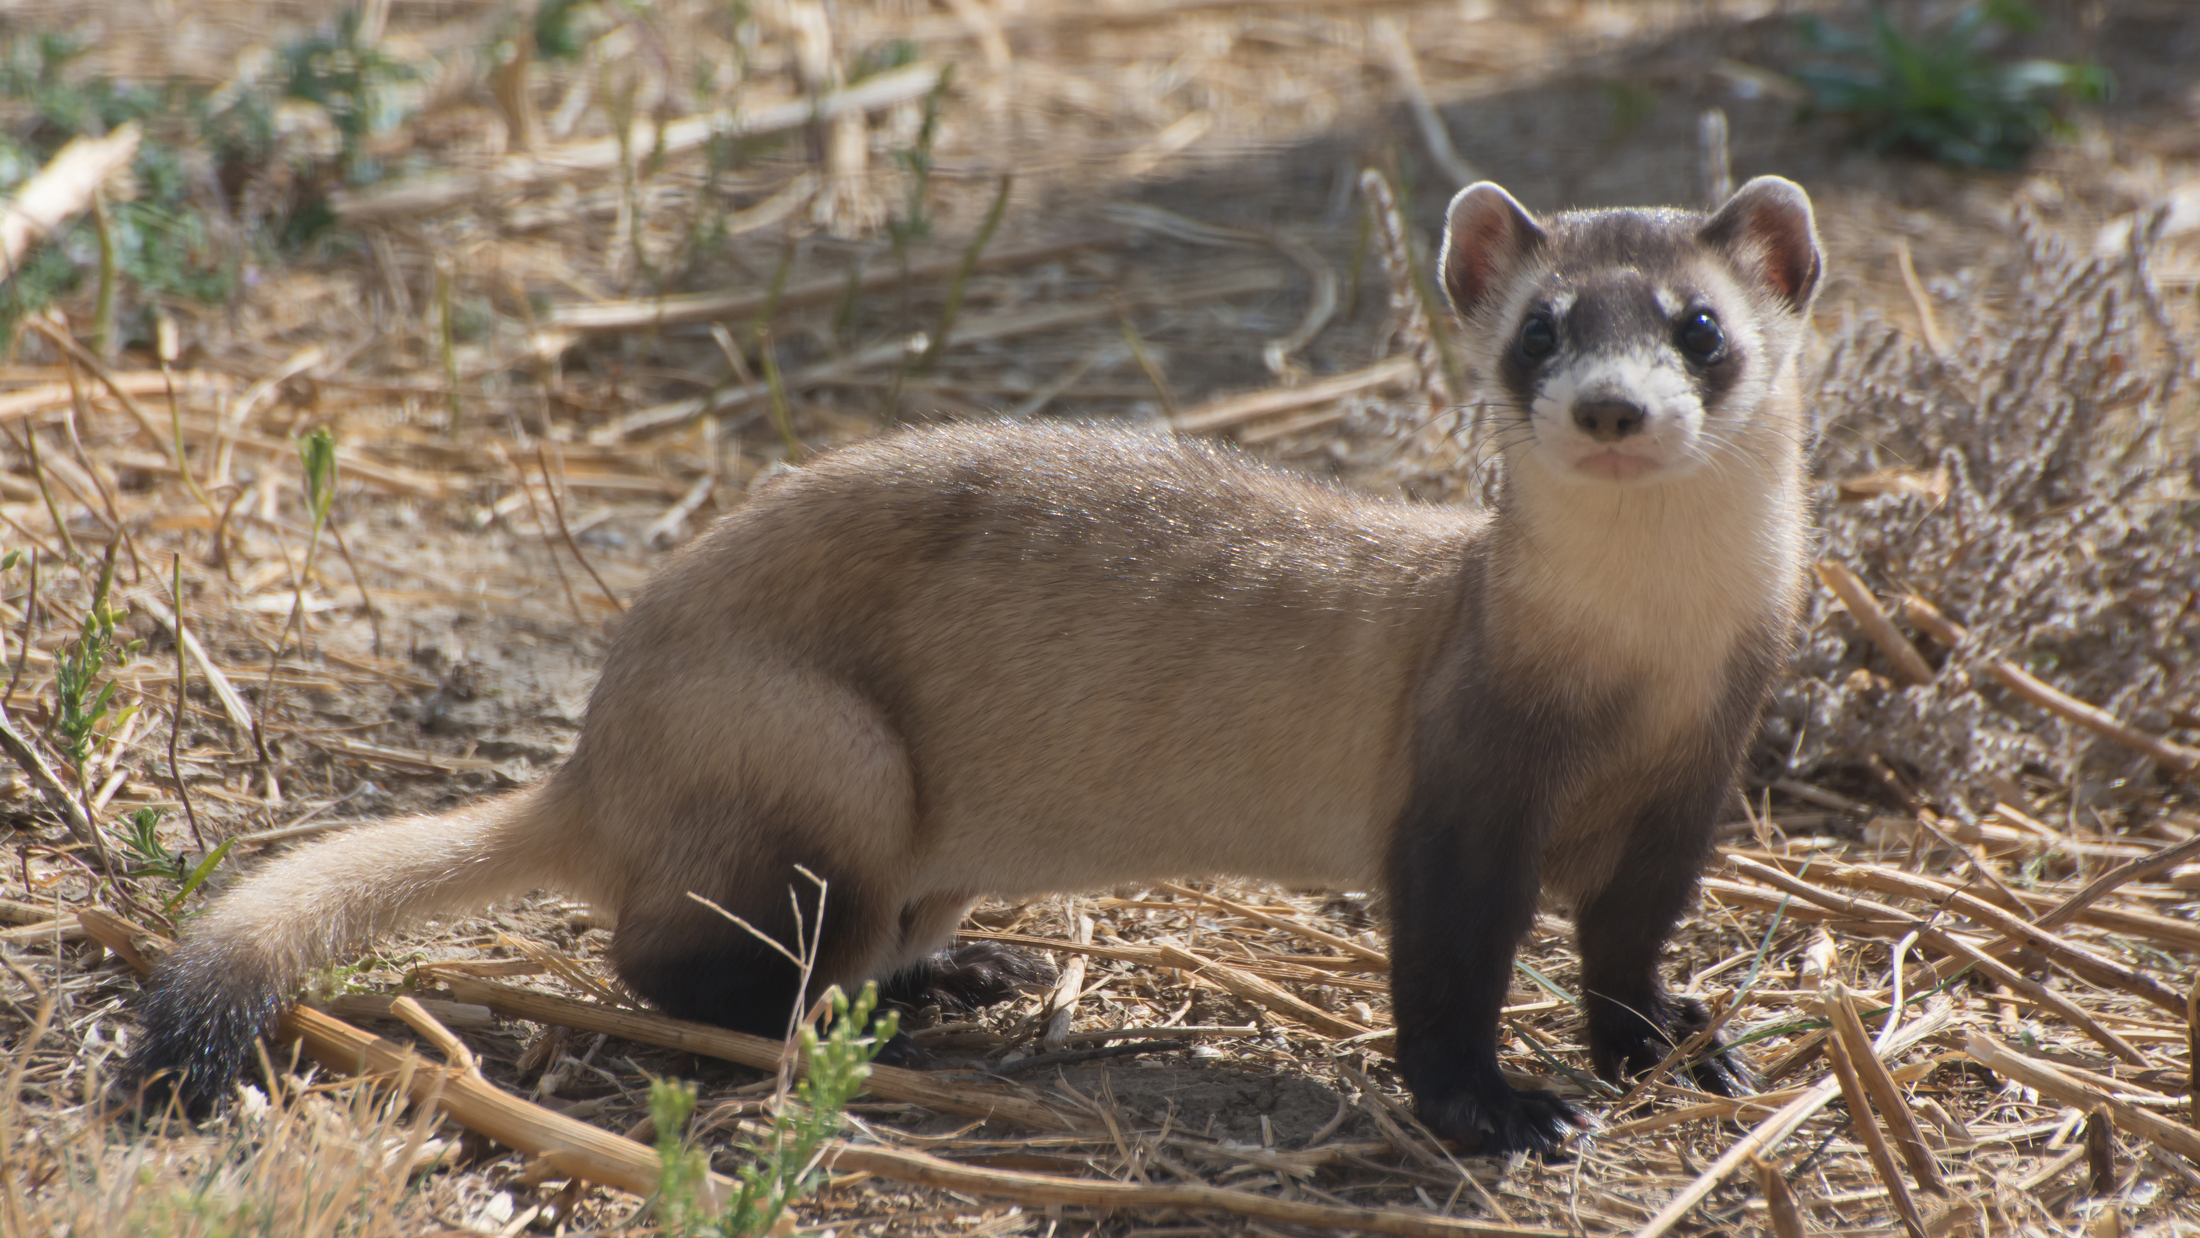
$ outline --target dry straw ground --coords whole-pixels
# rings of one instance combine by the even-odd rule
[[[779,1046],[669,1025],[604,987],[592,912],[548,898],[411,933],[324,982],[274,1053],[280,1084],[206,1126],[131,1126],[109,1087],[140,965],[198,904],[122,842],[139,808],[186,866],[233,837],[215,882],[285,841],[538,778],[570,743],[602,636],[657,555],[739,501],[758,474],[899,419],[1111,415],[1172,422],[1368,488],[1467,502],[1484,486],[1461,385],[1414,281],[1440,201],[1470,166],[1541,206],[1697,199],[1699,114],[1726,108],[1733,170],[1796,175],[1818,198],[1834,262],[1815,361],[1824,560],[1795,672],[1775,703],[1702,903],[1668,962],[1766,1069],[1766,1095],[1724,1102],[1661,1075],[1617,1095],[1587,1077],[1564,922],[1538,920],[1506,1018],[1508,1064],[1576,1098],[1603,1123],[1564,1164],[1459,1159],[1416,1129],[1390,1065],[1379,901],[1365,894],[1176,884],[980,911],[967,932],[1053,950],[1066,983],[976,1018],[912,1018],[946,1073],[880,1072],[825,1188],[799,1210],[804,1232],[1129,1233],[2185,1233],[2200,1215],[2196,887],[2200,887],[2200,527],[2191,300],[2200,269],[2199,16],[2174,3],[2049,4],[2041,46],[2106,62],[2123,94],[2017,173],[1959,175],[1853,152],[1831,124],[1794,121],[1795,14],[1844,4],[1017,2],[578,6],[567,56],[532,56],[512,5],[383,0],[317,70],[362,77],[334,106],[287,105],[247,162],[183,127],[147,122],[135,140],[177,151],[201,252],[229,258],[237,286],[213,304],[125,284],[103,348],[93,282],[17,323],[0,376],[0,543],[37,555],[5,574],[6,711],[24,743],[5,796],[0,1229],[10,1234],[649,1233],[646,1077],[700,1079],[699,1133],[728,1169],[732,1135],[768,1104]],[[8,33],[71,32],[91,45],[61,81],[174,82],[232,100],[269,89],[303,36],[345,30],[328,4],[14,4]],[[61,751],[61,683],[106,553],[139,655],[109,672],[130,715],[73,766]],[[339,444],[334,532],[315,549],[295,437],[325,426]],[[45,220],[80,210],[97,169],[23,195],[0,241],[33,255]],[[318,199],[333,227],[302,247],[266,239]],[[396,1068],[370,1085],[290,1055]],[[18,91],[8,132],[35,124]]]

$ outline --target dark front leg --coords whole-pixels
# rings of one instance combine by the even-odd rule
[[[1715,808],[1724,801],[1728,788],[1723,782],[1714,790],[1659,805],[1637,818],[1621,860],[1607,886],[1583,902],[1576,916],[1591,1059],[1600,1076],[1616,1080],[1642,1073],[1658,1065],[1674,1047],[1707,1025],[1708,1015],[1700,1003],[1669,994],[1658,973],[1661,950],[1693,896],[1710,847]],[[1740,1056],[1716,1041],[1686,1067],[1701,1088],[1725,1097],[1753,1092],[1756,1079]]]
[[[1579,1117],[1553,1094],[1516,1092],[1500,1074],[1497,1056],[1499,1020],[1519,939],[1532,922],[1539,891],[1540,819],[1529,805],[1493,791],[1477,805],[1458,794],[1420,793],[1396,826],[1390,859],[1391,947],[1397,1062],[1416,1098],[1420,1116],[1436,1133],[1459,1141],[1475,1152],[1555,1152]]]

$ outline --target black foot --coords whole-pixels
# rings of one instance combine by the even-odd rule
[[[967,1012],[1002,1002],[1022,991],[1051,984],[1055,975],[1052,965],[1037,955],[997,943],[975,942],[940,951],[894,974],[881,984],[881,998],[916,1010],[932,1004],[949,1013]]]
[[[1592,1007],[1590,1037],[1591,1059],[1599,1076],[1615,1081],[1636,1077],[1660,1064],[1675,1045],[1685,1042],[1709,1024],[1709,1016],[1702,1004],[1692,999],[1661,997],[1651,1019],[1614,1003],[1598,1002]],[[1758,1078],[1741,1053],[1715,1038],[1708,1050],[1682,1067],[1703,1091],[1726,1097],[1750,1095],[1757,1090]]]
[[[1494,1087],[1440,1098],[1423,1098],[1418,1105],[1419,1118],[1437,1135],[1455,1140],[1473,1154],[1535,1153],[1547,1162],[1565,1159],[1563,1144],[1572,1132],[1585,1124],[1569,1103],[1548,1092],[1518,1091],[1499,1081]]]

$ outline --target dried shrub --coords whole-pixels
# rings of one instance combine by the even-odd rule
[[[2182,680],[2188,693],[2200,646],[2200,517],[2188,495],[2190,454],[2177,449],[2180,420],[2189,425],[2193,347],[2190,332],[2172,319],[2149,270],[2151,231],[2135,227],[2121,252],[2084,256],[2020,207],[2011,270],[1941,283],[1960,315],[1939,352],[1875,314],[1861,314],[1828,341],[1815,395],[1820,426],[1819,476],[1881,494],[1844,502],[1827,483],[1821,507],[1823,555],[1850,565],[1887,594],[1917,594],[1971,629],[1952,665],[1925,687],[1886,683],[1887,665],[1822,591],[1814,591],[1793,679],[1782,689],[1766,734],[1798,774],[1825,774],[1879,757],[1958,816],[2022,771],[2075,790],[2072,809],[2142,787],[2154,776],[2146,759],[2099,741],[2010,698],[1984,676],[1969,672],[1978,658],[2007,658],[2063,690],[2157,734]],[[1857,487],[1854,478],[1880,478],[1897,484]]]

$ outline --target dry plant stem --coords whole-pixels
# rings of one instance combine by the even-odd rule
[[[11,675],[4,697],[0,697],[0,714],[11,705],[29,659],[33,621],[39,605],[40,550],[34,546],[29,557],[27,594],[24,608],[17,663]]]
[[[1919,320],[1922,337],[1927,348],[1936,361],[1947,362],[1948,350],[1928,295],[1915,269],[1907,237],[1897,237],[1896,262],[1900,277]]]
[[[2030,922],[1945,883],[1876,865],[1828,867],[1822,879],[1845,886],[1859,886],[1927,902],[1956,913],[2003,934],[2002,940],[1984,948],[1981,952],[1996,957],[2020,947],[2032,948],[2073,975],[2136,995],[2175,1015],[2183,1010],[2182,998],[2160,983],[2049,932],[2040,922]],[[1957,969],[1951,964],[1934,967],[1935,985]]]
[[[1766,1200],[1769,1226],[1776,1238],[1804,1238],[1806,1231],[1801,1209],[1791,1188],[1776,1164],[1752,1157],[1759,1176],[1760,1189]]]
[[[207,679],[209,688],[231,723],[242,736],[257,734],[258,725],[251,708],[194,634],[184,626],[178,614],[156,597],[140,595],[131,599],[133,605],[172,633],[184,652]]]
[[[2011,692],[2046,711],[2110,741],[2145,754],[2174,772],[2190,775],[2200,770],[2200,751],[2138,732],[2103,710],[2051,687],[2008,660],[1990,660],[1984,664],[1988,673]],[[1966,629],[1946,619],[1937,609],[1923,599],[1912,596],[1904,599],[1903,612],[1916,626],[1952,649],[1969,635]]]
[[[78,912],[78,918],[88,935],[123,959],[127,965],[142,976],[150,973],[154,965],[173,945],[167,939],[100,907],[85,907]]]
[[[411,996],[399,996],[390,1003],[389,1012],[391,1016],[401,1020],[433,1045],[447,1060],[470,1076],[480,1079],[481,1073],[473,1056],[461,1040]]]
[[[332,515],[328,522],[328,529],[334,537],[353,579],[353,583],[360,593],[362,607],[370,626],[373,654],[378,657],[382,654],[383,644],[377,609],[371,598],[339,523]]]
[[[0,270],[15,273],[30,244],[88,207],[104,181],[128,167],[139,145],[140,129],[131,122],[100,138],[78,137],[67,144],[16,193],[4,216],[0,216]]]
[[[1929,1150],[1919,1123],[1884,1062],[1877,1056],[1856,1009],[1854,998],[1838,980],[1827,985],[1823,999],[1834,1034],[1876,1109],[1920,1188],[1942,1195],[1948,1194],[1937,1161]]]
[[[1840,601],[1863,631],[1887,656],[1904,679],[1915,686],[1932,683],[1934,672],[1908,640],[1892,623],[1862,581],[1846,565],[1827,559],[1815,565],[1819,578]]]
[[[171,464],[181,473],[187,466],[180,448],[161,432],[151,416],[130,390],[118,380],[112,370],[89,352],[58,324],[41,317],[32,317],[25,320],[27,326],[37,331],[58,349],[92,374],[138,425],[145,436],[171,455]]]
[[[2112,1119],[2106,1108],[2096,1106],[2088,1116],[2084,1126],[2084,1140],[2089,1168],[2089,1189],[2094,1196],[2106,1196],[2114,1193],[2116,1183],[2115,1158]]]
[[[66,384],[57,382],[0,393],[0,423],[25,420],[69,401],[72,393]],[[194,394],[211,396],[227,393],[234,385],[226,376],[193,369],[174,376],[184,390]],[[134,394],[159,394],[170,389],[170,382],[158,371],[128,371],[114,376],[115,385]]]
[[[996,195],[981,225],[964,254],[947,288],[938,325],[924,352],[914,365],[913,372],[921,374],[929,371],[948,344],[969,280],[976,269],[984,250],[1001,222],[1013,190],[1014,176],[1004,174],[999,179]]]
[[[2132,860],[2098,877],[2056,907],[2035,918],[2031,927],[2043,931],[2057,927],[2074,919],[2089,906],[2122,885],[2141,880],[2200,854],[2200,834],[2191,839],[2164,848],[2152,855]]]
[[[1410,231],[1388,180],[1381,172],[1373,168],[1362,171],[1359,183],[1373,219],[1389,291],[1395,338],[1403,343],[1416,362],[1420,382],[1433,414],[1450,408],[1458,401],[1457,386],[1451,380],[1451,360],[1433,323],[1432,309],[1417,276],[1418,257],[1413,251]]]
[[[1755,1157],[1769,1153],[1842,1091],[1839,1078],[1827,1078],[1751,1130],[1638,1230],[1632,1238],[1660,1238],[1684,1220],[1716,1188]],[[1950,1009],[1944,1006],[1913,1021],[1892,1037],[1880,1057],[1894,1057],[1941,1030],[1950,1020]]]
[[[506,1017],[528,1019],[719,1058],[769,1072],[779,1069],[783,1048],[782,1042],[639,1011],[628,1011],[547,995],[430,966],[424,975],[449,989],[457,1001],[486,1006]],[[924,1072],[874,1065],[866,1086],[869,1093],[882,1099],[916,1104],[935,1111],[1009,1123],[1040,1130],[1079,1131],[1085,1125],[1046,1105],[1008,1088],[949,1081]]]
[[[33,472],[34,480],[54,524],[65,555],[69,562],[76,563],[82,558],[81,550],[76,544],[53,496],[38,448],[36,430],[26,426],[25,431],[27,458]]]
[[[1462,188],[1479,179],[1478,173],[1457,154],[1445,123],[1430,98],[1418,68],[1413,49],[1395,19],[1386,16],[1377,18],[1370,29],[1402,91],[1433,163],[1451,182],[1453,188]]]
[[[2200,1128],[2200,974],[2196,974],[2187,1001],[2188,1076],[2187,1085],[2191,1123]]]
[[[581,334],[623,332],[751,317],[770,303],[787,310],[827,304],[849,292],[850,281],[842,276],[785,287],[774,299],[770,291],[729,294],[682,294],[650,299],[611,301],[553,306],[543,318],[544,331]],[[1124,238],[1118,231],[1087,234],[1073,239],[991,251],[977,260],[975,271],[1003,270],[1046,262],[1086,249],[1120,244]],[[906,278],[914,284],[950,277],[962,269],[963,259],[958,257],[909,267]],[[897,270],[883,270],[854,281],[856,293],[880,291],[898,286],[904,276]],[[0,416],[7,406],[0,402]]]
[[[686,117],[661,126],[653,120],[636,120],[626,135],[552,148],[542,156],[510,155],[484,171],[397,183],[368,193],[339,195],[332,204],[338,217],[350,224],[420,215],[540,187],[618,167],[631,151],[647,151],[655,158],[667,158],[720,137],[731,140],[790,130],[834,118],[847,110],[877,110],[922,97],[935,86],[940,68],[930,64],[918,64],[873,75],[853,87],[823,95],[757,108]]]
[[[1237,901],[1212,893],[1169,882],[1162,882],[1159,887],[1179,896],[1207,903],[1242,917],[1330,947],[1374,965],[1373,970],[1388,971],[1390,965],[1388,957],[1384,952],[1292,919],[1273,915]]]
[[[542,471],[546,490],[559,531],[571,553],[592,578],[615,609],[623,613],[627,607],[606,583],[582,552],[568,525],[562,506],[562,466],[558,471],[558,477],[554,478],[546,445],[537,443],[538,465]]]
[[[1054,1176],[965,1165],[916,1152],[836,1142],[823,1161],[837,1170],[866,1172],[904,1182],[1038,1206],[1055,1205],[1109,1209],[1178,1209],[1193,1213],[1216,1212],[1331,1231],[1399,1235],[1408,1238],[1559,1238],[1563,1231],[1490,1224],[1388,1208],[1365,1208],[1300,1202],[1212,1186],[1145,1184]]]
[[[102,870],[111,872],[111,867],[101,834],[76,798],[26,737],[17,730],[4,707],[0,707],[0,745],[25,773],[75,837],[92,847],[101,860]]]
[[[1986,974],[2053,1011],[2126,1061],[2144,1068],[2149,1065],[2144,1055],[2060,994],[2050,990],[1986,954],[1917,917],[1885,905],[1830,893],[1781,871],[1742,856],[1730,855],[1728,861],[1751,878],[1797,895],[1820,906],[1858,919],[1887,921],[1908,926],[1925,943],[1946,954],[1960,956]]]
[[[1827,1056],[1850,1114],[1852,1127],[1885,1187],[1905,1227],[1914,1238],[1928,1238],[1924,1223],[1895,1163],[1884,1133],[1875,1119],[1844,1038],[1837,1035],[1827,1041]]]
[[[176,663],[176,692],[168,748],[169,769],[196,845],[203,856],[207,849],[191,797],[187,782],[181,774],[178,753],[181,724],[187,708],[187,668],[184,642],[179,635],[175,641]],[[177,625],[180,629],[182,572],[181,555],[174,555],[173,578]]]
[[[2060,1104],[2087,1110],[2105,1106],[2117,1128],[2141,1137],[2200,1166],[2200,1131],[2120,1101],[2100,1087],[2076,1078],[2052,1064],[2018,1054],[2007,1045],[1975,1031],[1966,1038],[1965,1051],[1983,1066],[2036,1090]]]
[[[662,1165],[653,1148],[514,1098],[464,1068],[429,1067],[412,1051],[308,1007],[295,1006],[284,1013],[278,1035],[299,1040],[311,1058],[337,1073],[388,1076],[417,1103],[439,1108],[461,1124],[521,1152],[545,1159],[557,1172],[647,1196],[657,1191]],[[173,943],[101,909],[89,908],[79,914],[87,930],[143,976]],[[733,1185],[732,1180],[712,1173],[706,1183],[706,1207],[718,1208]],[[430,1040],[456,1039],[415,1004],[416,1018],[440,1030],[440,1036],[424,1032]],[[398,1012],[402,998],[391,1005]]]
[[[586,627],[588,620],[574,593],[556,546],[550,535],[550,524],[543,517],[539,503],[520,462],[506,458],[518,488],[524,496],[567,600],[576,623]]]
[[[1330,1037],[1342,1039],[1366,1036],[1371,1030],[1328,1013],[1269,982],[1218,962],[1201,958],[1177,946],[1164,944],[1159,947],[1158,963],[1196,977]]]
[[[1043,1050],[1050,1054],[1064,1050],[1074,1020],[1076,1003],[1082,994],[1087,966],[1087,955],[1075,952],[1064,966],[1047,1004],[1048,1012],[1039,1041]],[[1091,916],[1080,909],[1075,916],[1074,940],[1081,945],[1089,945],[1092,939],[1093,923]]]
[[[963,318],[955,334],[958,344],[1006,340],[1114,318],[1115,305],[1105,299]],[[768,398],[769,387],[751,382],[738,387],[637,410],[588,432],[591,444],[611,445],[646,431],[683,424],[698,416],[729,411]],[[1138,291],[1121,299],[1131,306],[1184,304],[1275,290],[1286,282],[1282,272],[1261,268],[1203,279],[1195,285]],[[874,367],[905,362],[908,354],[904,340],[895,339],[865,348],[846,357],[817,363],[787,376],[786,387],[792,391]]]
[[[1364,369],[1313,381],[1296,387],[1272,389],[1219,399],[1181,413],[1172,424],[1179,433],[1194,434],[1212,433],[1237,427],[1249,422],[1337,400],[1366,391],[1398,384],[1413,378],[1417,372],[1413,358],[1396,355]],[[1345,411],[1338,409],[1333,417],[1315,425],[1342,419]],[[1315,428],[1301,421],[1300,428]]]

